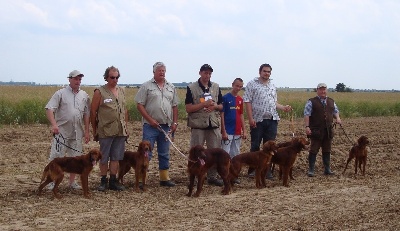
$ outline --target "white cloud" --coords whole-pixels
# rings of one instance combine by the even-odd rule
[[[123,74],[131,77],[120,79],[129,83],[137,83],[149,77],[152,63],[163,60],[168,66],[168,74],[173,82],[192,81],[197,78],[198,68],[204,63],[210,63],[215,71],[212,79],[228,87],[233,77],[240,76],[247,81],[256,76],[260,63],[269,62],[274,68],[274,80],[278,86],[299,87],[312,86],[322,77],[329,83],[342,82],[356,88],[386,88],[400,85],[395,61],[400,57],[400,2],[395,0],[304,0],[300,1],[278,0],[256,1],[230,0],[194,0],[148,1],[130,0],[112,1],[108,0],[98,1],[93,0],[81,1],[14,0],[10,1],[0,1],[0,52],[7,55],[0,56],[0,68],[14,70],[0,77],[0,81],[8,81],[11,75],[16,82],[32,78],[31,73],[39,73],[45,67],[52,76],[68,73],[72,69],[79,68],[85,71],[85,81],[97,83],[98,78],[108,65],[119,66]],[[42,76],[34,76],[36,82],[50,81]],[[376,75],[389,80],[376,83]]]

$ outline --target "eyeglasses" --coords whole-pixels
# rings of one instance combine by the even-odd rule
[[[114,79],[119,79],[119,76],[115,77],[114,76],[110,76],[109,78]]]

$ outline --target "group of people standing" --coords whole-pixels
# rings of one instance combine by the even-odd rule
[[[278,109],[287,112],[292,110],[291,106],[278,103],[276,86],[270,80],[272,68],[269,64],[262,64],[259,69],[259,76],[251,80],[246,86],[243,98],[238,94],[244,85],[242,78],[233,79],[231,91],[223,96],[219,85],[211,80],[213,69],[210,65],[205,64],[200,67],[198,80],[188,85],[186,91],[185,108],[188,115],[187,126],[191,128],[190,146],[205,145],[209,148],[224,148],[232,157],[240,153],[241,139],[247,139],[244,112],[245,107],[250,128],[251,147],[249,151],[259,151],[261,143],[276,139],[279,118]],[[83,74],[75,69],[68,75],[69,85],[55,93],[46,106],[46,114],[51,126],[51,131],[54,135],[49,160],[57,157],[82,155],[82,142],[88,143],[90,139],[89,128],[91,123],[93,140],[99,142],[102,159],[100,163],[100,170],[101,178],[98,190],[103,191],[107,189],[121,191],[125,189],[117,180],[116,175],[118,171],[119,161],[123,159],[125,148],[125,142],[129,136],[128,127],[128,113],[124,88],[117,85],[120,74],[119,69],[113,66],[107,68],[103,76],[106,84],[95,89],[91,100],[86,92],[80,89]],[[160,186],[172,187],[176,184],[169,178],[170,141],[165,136],[173,136],[178,126],[178,107],[179,101],[176,87],[166,80],[166,65],[161,62],[156,62],[153,66],[153,78],[141,85],[134,99],[138,110],[142,117],[142,140],[149,140],[152,147],[157,143],[158,162]],[[321,147],[325,170],[325,174],[334,174],[330,169],[330,157],[331,143],[333,136],[332,124],[335,117],[337,123],[341,123],[338,109],[334,101],[326,96],[327,92],[327,84],[318,84],[317,89],[317,96],[307,101],[304,112],[305,132],[311,139],[311,147],[309,153],[309,176],[314,176],[314,167],[317,153]],[[218,178],[216,169],[210,169],[207,174],[207,181],[209,185],[222,186],[223,182]],[[75,182],[75,177],[72,173],[68,181],[71,188],[80,189],[79,185]],[[273,177],[269,171],[268,177]],[[152,159],[151,152],[148,160]],[[252,174],[251,168],[248,174]],[[107,175],[109,170],[109,179]]]

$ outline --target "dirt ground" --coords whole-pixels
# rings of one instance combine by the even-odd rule
[[[343,129],[337,127],[332,152],[332,170],[336,172],[336,176],[323,176],[321,154],[319,153],[316,166],[316,177],[311,178],[307,176],[307,151],[303,151],[299,156],[294,167],[294,180],[290,182],[290,187],[283,187],[278,179],[267,181],[268,188],[256,189],[254,179],[247,177],[243,170],[240,179],[242,183],[234,187],[230,195],[224,196],[220,194],[221,188],[205,184],[204,189],[199,198],[186,198],[188,181],[186,170],[186,161],[171,145],[171,161],[170,176],[178,185],[172,188],[159,187],[157,154],[151,162],[148,183],[148,191],[144,193],[133,193],[133,172],[126,176],[128,190],[121,192],[108,191],[104,192],[96,191],[99,181],[99,169],[96,165],[89,178],[89,186],[92,193],[92,199],[84,199],[81,190],[72,190],[67,187],[67,178],[60,184],[60,191],[63,196],[62,200],[54,199],[51,191],[45,191],[41,197],[36,195],[42,171],[48,161],[51,137],[49,127],[45,125],[15,126],[3,125],[0,129],[0,230],[7,230],[400,230],[400,117],[343,119]],[[343,176],[342,173],[348,153],[354,141],[361,135],[367,135],[371,142],[366,174],[355,177],[353,163]],[[302,119],[292,122],[282,120],[279,125],[278,141],[288,141],[292,136],[294,123],[295,135],[303,135]],[[184,153],[188,152],[190,132],[181,121],[174,142]],[[127,148],[133,151],[141,138],[141,126],[137,122],[129,124],[131,134]],[[241,151],[248,151],[250,144],[249,140],[244,140]],[[95,141],[85,145],[85,150],[99,146]]]

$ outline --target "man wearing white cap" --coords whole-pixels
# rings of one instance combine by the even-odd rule
[[[57,157],[70,156],[77,156],[82,155],[82,139],[88,144],[90,136],[89,132],[90,100],[88,93],[80,89],[81,80],[84,75],[77,70],[73,70],[67,78],[69,79],[69,85],[55,92],[45,107],[46,111],[46,115],[51,125],[51,131],[54,136],[51,147],[51,150],[49,160],[50,161]],[[82,189],[75,181],[75,174],[70,173],[69,186],[74,189]],[[48,187],[51,190],[54,186],[53,181]]]
[[[333,119],[335,118],[337,123],[341,124],[341,120],[339,115],[339,111],[337,106],[333,99],[327,97],[327,86],[324,82],[317,85],[317,96],[308,100],[305,106],[304,113],[304,118],[306,133],[307,136],[311,138],[311,142],[308,159],[309,163],[308,177],[313,177],[314,173],[316,157],[320,148],[322,149],[322,157],[324,168],[324,175],[334,175],[330,168],[330,159],[332,139],[334,135],[333,130]]]

